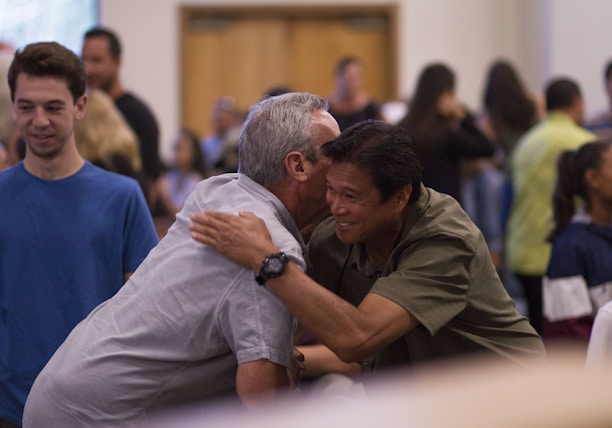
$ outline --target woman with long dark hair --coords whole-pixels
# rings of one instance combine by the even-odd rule
[[[464,158],[488,157],[493,154],[495,147],[479,130],[473,117],[458,101],[455,95],[455,74],[446,64],[435,63],[425,67],[420,76],[407,114],[398,124],[408,130],[415,143],[415,147],[423,166],[423,182],[426,186],[450,195],[461,202],[460,185],[460,161]]]
[[[510,207],[512,195],[511,180],[509,163],[512,152],[520,137],[543,116],[543,103],[527,91],[516,69],[508,60],[495,60],[490,66],[487,72],[482,98],[483,110],[479,118],[479,126],[488,138],[497,145],[494,157],[477,159],[465,163],[463,180],[464,206],[483,233],[491,251],[496,267],[501,270],[504,266],[503,255],[503,229]]]
[[[509,157],[517,141],[530,127],[534,125],[543,114],[543,110],[539,105],[536,98],[529,94],[525,88],[516,70],[509,61],[499,60],[490,65],[488,72],[483,97],[483,103],[487,120],[494,137],[503,150],[505,157]]]

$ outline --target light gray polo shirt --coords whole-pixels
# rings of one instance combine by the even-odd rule
[[[264,219],[275,244],[304,270],[303,243],[296,225],[284,205],[271,193],[244,175],[226,174],[201,181],[188,199],[167,234],[153,250],[124,286],[114,297],[100,305],[74,329],[37,379],[27,402],[24,423],[29,426],[96,426],[107,423],[116,426],[129,426],[135,418],[167,405],[235,393],[235,379],[238,364],[263,359],[288,367],[292,360],[292,337],[294,320],[289,312],[269,289],[258,285],[253,271],[230,262],[211,248],[193,240],[188,229],[190,214],[204,210],[216,210],[234,213],[247,209]]]

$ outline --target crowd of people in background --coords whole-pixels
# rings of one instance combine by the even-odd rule
[[[283,82],[265,92],[247,115],[230,94],[220,94],[211,110],[212,134],[202,136],[183,126],[174,135],[171,158],[162,162],[156,114],[120,81],[121,43],[112,29],[94,28],[84,34],[81,59],[57,43],[36,43],[19,50],[0,44],[0,72],[9,82],[0,88],[0,343],[0,428],[19,428],[29,390],[48,361],[29,406],[29,426],[74,422],[59,409],[72,399],[85,414],[98,406],[103,417],[129,419],[150,407],[226,393],[236,386],[242,403],[250,404],[258,391],[292,384],[296,379],[279,373],[295,369],[292,355],[281,352],[292,339],[291,314],[305,326],[303,354],[318,366],[317,376],[327,372],[352,373],[487,348],[509,360],[544,354],[544,347],[563,339],[587,353],[592,342],[601,354],[612,331],[606,322],[612,296],[612,61],[603,72],[611,109],[588,119],[578,81],[558,76],[543,83],[542,92],[530,93],[514,64],[503,59],[492,62],[486,73],[479,110],[472,111],[457,97],[458,76],[448,63],[426,64],[404,106],[405,115],[392,121],[384,116],[384,102],[366,92],[363,61],[353,54],[339,59],[333,72],[334,92],[316,95],[295,92]],[[283,253],[276,263],[299,266],[270,284],[280,301],[251,280],[253,261]],[[222,293],[200,295],[210,303],[201,307],[194,292],[211,272],[188,267],[200,260],[212,263]],[[254,218],[206,217],[191,219],[204,209],[221,210],[231,206],[264,217],[272,239]],[[152,306],[172,315],[175,323],[135,327],[138,311],[149,312]],[[183,322],[206,313],[209,320],[221,310],[227,325],[215,329]],[[191,378],[216,370],[216,381],[195,394]],[[428,286],[400,294],[393,288],[399,277]],[[253,320],[276,328],[274,340],[249,324]],[[205,348],[191,341],[189,328],[213,344]],[[130,376],[104,379],[104,370],[129,371]],[[138,389],[132,404],[122,395],[129,388]],[[432,293],[445,310],[427,306]],[[308,299],[322,306],[324,314],[303,304]],[[231,238],[214,235],[213,230],[232,229]],[[271,322],[283,303],[281,322]],[[272,365],[249,365],[255,357]],[[464,308],[455,298],[470,295]],[[172,331],[182,337],[168,346]],[[142,381],[154,371],[157,383]],[[479,260],[467,269],[464,258]],[[336,295],[324,294],[315,280]],[[77,424],[96,422],[82,416]],[[290,281],[303,287],[291,291]],[[25,281],[36,287],[17,287]],[[86,353],[87,361],[75,364]]]

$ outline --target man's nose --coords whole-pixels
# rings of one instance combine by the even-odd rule
[[[330,211],[332,215],[342,214],[345,209],[345,208],[340,199],[337,195],[335,196],[328,196],[327,201],[329,205]]]
[[[46,126],[49,124],[49,120],[47,114],[44,109],[45,108],[40,107],[36,107],[34,111],[34,115],[33,122],[35,126],[42,127]]]

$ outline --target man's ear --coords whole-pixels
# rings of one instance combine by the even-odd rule
[[[307,178],[306,167],[306,160],[303,154],[296,151],[288,153],[285,157],[285,167],[287,174],[293,178],[298,181],[305,181]]]
[[[86,109],[88,98],[87,94],[83,94],[79,99],[78,98],[75,104],[75,118],[76,120],[80,120],[84,117]]]
[[[408,204],[413,190],[412,185],[408,184],[403,188],[396,192],[393,197],[395,206],[401,210],[403,210]]]

